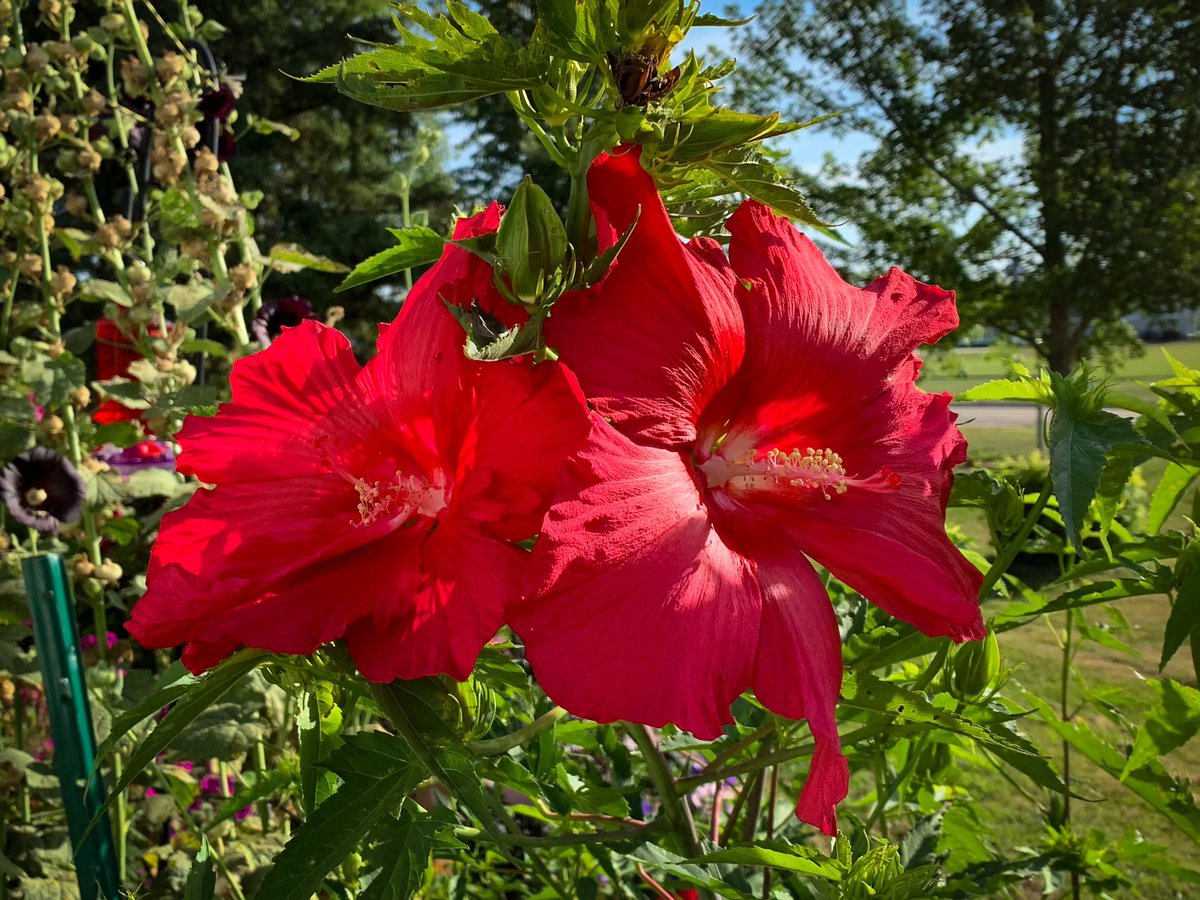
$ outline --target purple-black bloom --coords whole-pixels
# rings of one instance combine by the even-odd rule
[[[283,328],[297,326],[306,320],[318,318],[309,300],[297,295],[290,295],[282,298],[265,301],[251,324],[251,333],[263,348],[269,347],[274,340],[282,333]]]
[[[18,456],[0,472],[0,497],[15,520],[43,534],[55,534],[60,527],[77,521],[81,515],[85,497],[85,485],[81,476],[67,460],[53,450],[39,447]]]

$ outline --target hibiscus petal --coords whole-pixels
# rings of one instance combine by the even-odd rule
[[[503,624],[503,602],[518,596],[528,554],[500,540],[485,535],[469,522],[444,523],[423,543],[419,560],[410,557],[393,561],[393,567],[421,573],[418,581],[406,592],[403,607],[393,615],[377,614],[354,623],[346,632],[347,645],[361,672],[370,680],[380,682],[446,673],[460,682],[469,677],[481,648],[492,638]]]
[[[460,481],[454,500],[464,515],[486,524],[490,532],[514,541],[536,535],[553,497],[563,463],[586,440],[590,422],[587,406],[574,376],[564,367],[551,361],[534,365],[527,360],[482,364],[475,375],[477,415],[472,439],[459,455]]]
[[[332,412],[358,405],[355,381],[360,369],[347,339],[340,332],[311,321],[285,330],[270,348],[235,362],[231,378],[232,398],[215,417],[189,416],[177,438],[182,448],[178,461],[179,471],[210,483],[256,482],[313,476],[324,471],[321,454],[312,438],[318,421]]]
[[[764,534],[754,541],[754,556],[763,598],[763,607],[753,684],[756,696],[769,710],[791,719],[807,719],[815,741],[815,750],[797,808],[797,817],[830,835],[837,834],[836,806],[848,793],[849,770],[839,742],[835,713],[843,672],[839,626],[828,594],[810,563],[797,551]]]
[[[658,726],[671,722],[705,739],[716,738],[730,718],[729,704],[750,684],[761,602],[750,564],[722,542],[714,529],[686,463],[677,452],[636,445],[596,416],[588,445],[565,467],[556,502],[547,515],[526,582],[526,599],[509,611],[509,622],[525,641],[527,654],[540,684],[553,699],[573,713],[604,722],[623,719]]]
[[[184,508],[167,514],[153,549],[147,575],[148,590],[134,607],[129,627],[134,636],[147,646],[172,646],[192,640],[208,640],[203,635],[240,634],[232,613],[287,585],[319,573],[315,568],[378,537],[379,529],[355,528],[357,496],[350,485],[334,475],[254,484],[226,484],[214,490],[199,490]],[[313,607],[318,615],[336,618],[342,612],[323,600]],[[277,632],[280,639],[289,639],[290,614],[268,632]],[[346,564],[353,573],[353,560]]]
[[[589,174],[589,193],[596,217],[601,249],[613,245],[636,219],[634,231],[602,283],[594,290],[562,298],[544,328],[549,344],[559,349],[561,359],[573,369],[594,407],[627,435],[664,447],[679,446],[696,438],[695,424],[704,406],[729,380],[742,360],[743,322],[733,295],[734,277],[728,266],[717,268],[710,253],[688,251],[676,235],[651,177],[642,169],[636,148],[598,157]]]

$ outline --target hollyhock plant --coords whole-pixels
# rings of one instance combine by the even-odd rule
[[[55,451],[45,447],[38,447],[19,455],[0,472],[0,498],[15,521],[45,535],[57,534],[60,528],[77,522],[82,514],[86,490],[82,477],[68,461]]]
[[[589,189],[603,250],[636,221],[632,236],[601,286],[558,303],[546,327],[547,341],[573,369],[595,410],[588,444],[569,461],[533,557],[526,598],[511,610],[510,621],[524,640],[536,677],[550,696],[573,713],[604,721],[623,719],[658,726],[672,722],[706,740],[719,737],[735,698],[750,687],[772,712],[808,721],[816,747],[797,815],[832,835],[849,780],[834,716],[843,671],[837,618],[811,558],[888,612],[931,634],[971,640],[985,634],[977,599],[982,577],[945,535],[944,519],[953,466],[965,458],[965,443],[948,408],[950,396],[917,390],[917,346],[935,341],[958,324],[952,294],[893,270],[862,290],[844,283],[811,242],[765,206],[747,201],[731,219],[729,256],[710,238],[681,243],[635,150],[598,158],[589,176]]]
[[[117,322],[108,318],[102,318],[96,324],[96,336],[95,347],[97,380],[104,381],[117,378],[135,379],[129,373],[130,365],[144,358],[128,335],[122,331]],[[119,422],[141,420],[141,412],[124,405],[115,399],[110,398],[103,401],[91,417],[98,424],[111,424]],[[156,325],[150,325],[147,332],[152,336],[158,336],[160,332]]]
[[[587,434],[587,412],[574,379],[558,363],[477,363],[464,357],[463,334],[442,299],[465,303],[491,281],[486,263],[452,246],[417,284],[395,322],[382,330],[377,356],[360,368],[344,335],[311,320],[285,331],[268,349],[234,364],[231,401],[213,418],[190,418],[180,433],[179,470],[214,485],[166,517],[148,568],[148,591],[135,607],[128,629],[144,646],[159,647],[186,643],[184,661],[194,672],[210,667],[240,645],[302,655],[341,637],[364,675],[375,682],[445,673],[461,681],[469,675],[479,651],[503,623],[503,604],[518,595],[528,555],[511,543],[537,533],[563,460]],[[500,212],[496,208],[458,225],[459,239],[494,229]]]

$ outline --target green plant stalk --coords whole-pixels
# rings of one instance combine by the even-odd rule
[[[915,769],[921,754],[928,742],[931,734],[926,732],[919,735],[911,742],[909,752],[904,764],[877,792],[876,804],[864,827],[868,832],[883,819],[888,804],[895,795],[900,786],[909,778]]]
[[[127,834],[129,825],[128,806],[128,789],[122,791],[115,802],[115,829],[114,838],[116,858],[120,882],[125,883],[127,873],[126,851],[127,847]],[[122,775],[124,762],[119,751],[114,751],[112,758],[112,766],[114,781],[119,782]]]
[[[671,773],[664,755],[658,747],[646,726],[626,722],[626,729],[641,751],[649,776],[660,796],[663,815],[676,836],[680,851],[689,858],[699,854],[699,841],[690,808],[685,798],[681,797],[677,791],[677,782]]]
[[[268,770],[264,742],[260,739],[255,742],[254,752],[256,769],[260,778],[265,778]],[[268,802],[264,797],[258,801],[257,808],[263,835],[271,832],[270,810]]]
[[[16,748],[23,752],[25,747],[25,706],[20,685],[16,685],[13,698],[14,704],[14,737]],[[18,788],[22,822],[28,823],[32,822],[31,807],[31,797],[29,788],[25,778],[21,776]]]
[[[1060,720],[1066,724],[1070,718],[1070,671],[1074,655],[1074,611],[1068,611],[1066,616],[1065,633],[1062,645],[1062,658],[1060,676]],[[1063,822],[1069,827],[1071,823],[1071,749],[1068,741],[1063,739]],[[1071,874],[1071,889],[1073,900],[1078,900],[1081,896],[1081,885],[1078,871],[1072,869]]]
[[[475,756],[497,756],[521,745],[551,727],[567,714],[566,710],[556,706],[532,722],[501,737],[468,742],[465,747]]]

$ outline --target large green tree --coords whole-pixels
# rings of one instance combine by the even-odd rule
[[[808,187],[821,214],[854,225],[855,246],[841,255],[851,268],[876,269],[895,260],[930,279],[958,289],[965,322],[984,323],[1032,344],[1055,371],[1067,371],[1133,310],[1156,311],[1195,305],[1200,297],[1200,233],[1196,195],[1200,188],[1200,24],[1193,4],[1149,0],[931,0],[918,7],[901,0],[818,0],[804,4],[767,0],[740,47],[744,94],[791,104],[793,117],[847,109],[834,128],[872,135],[874,147],[850,164],[829,161]]]

